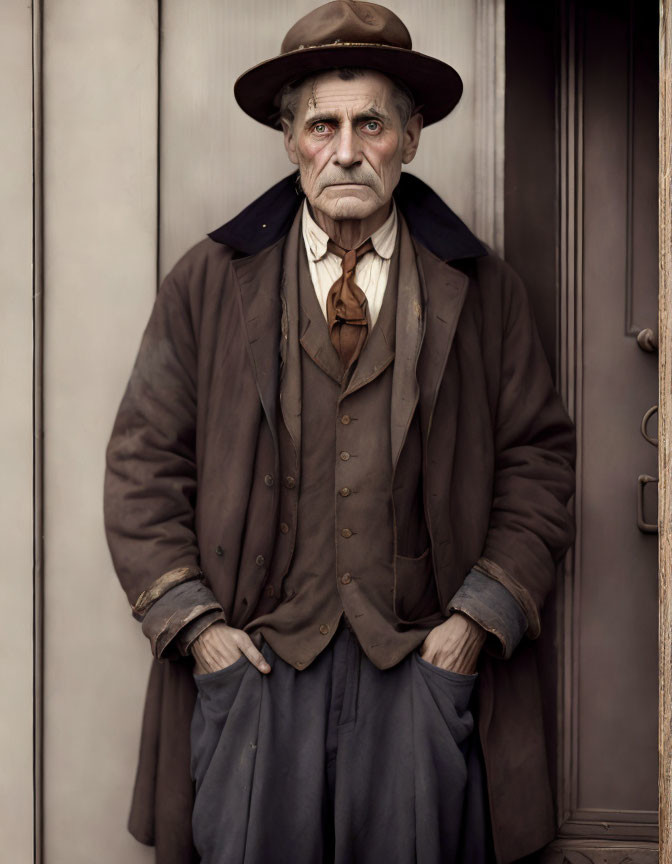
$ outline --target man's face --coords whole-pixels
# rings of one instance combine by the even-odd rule
[[[285,144],[290,160],[299,167],[302,187],[313,209],[322,212],[335,221],[365,219],[383,208],[387,209],[393,192],[398,183],[402,164],[412,161],[417,149],[422,122],[421,114],[413,115],[404,129],[394,100],[392,83],[385,75],[372,71],[351,80],[342,80],[336,71],[325,73],[305,82],[301,88],[293,125],[283,121]]]

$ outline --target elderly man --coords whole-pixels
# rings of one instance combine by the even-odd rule
[[[140,841],[156,844],[159,863],[249,864],[510,862],[540,847],[554,835],[533,640],[539,634],[540,608],[553,582],[557,562],[572,539],[573,430],[553,386],[522,285],[514,273],[484,247],[425,184],[400,169],[415,157],[423,126],[447,116],[461,95],[461,80],[451,66],[412,51],[409,33],[398,17],[380,5],[336,0],[308,13],[286,34],[281,55],[246,72],[235,85],[236,99],[253,118],[283,131],[285,148],[297,171],[187,253],[162,284],[110,441],[105,501],[107,531],[116,569],[156,657],[150,679],[130,829]]]

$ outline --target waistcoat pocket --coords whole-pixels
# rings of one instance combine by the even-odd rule
[[[393,607],[394,613],[402,623],[416,623],[424,619],[440,616],[440,608],[433,573],[431,550],[429,546],[421,556],[413,558],[400,555],[395,556],[394,563],[394,576]]]

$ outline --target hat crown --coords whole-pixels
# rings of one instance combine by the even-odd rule
[[[410,50],[413,46],[410,33],[399,17],[390,10],[378,4],[353,0],[334,0],[312,10],[293,25],[284,38],[281,48],[282,54],[306,48],[340,43],[345,44],[360,44],[383,45]]]

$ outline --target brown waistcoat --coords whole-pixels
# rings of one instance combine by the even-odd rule
[[[284,266],[287,341],[280,388],[281,416],[279,424],[281,474],[284,480],[281,493],[279,531],[267,585],[247,632],[261,632],[277,654],[300,670],[308,666],[333,637],[344,611],[370,661],[382,669],[393,666],[421,642],[432,627],[444,620],[437,597],[422,504],[420,432],[418,422],[412,424],[408,435],[415,440],[414,459],[408,460],[407,480],[393,503],[390,416],[397,326],[405,327],[403,319],[397,323],[397,295],[403,310],[414,309],[409,297],[419,286],[412,244],[402,217],[383,302],[378,319],[349,378],[345,378],[312,284],[298,217],[288,237]],[[408,590],[394,600],[395,566]],[[402,538],[395,557],[395,534]],[[395,504],[402,521],[395,519]]]

